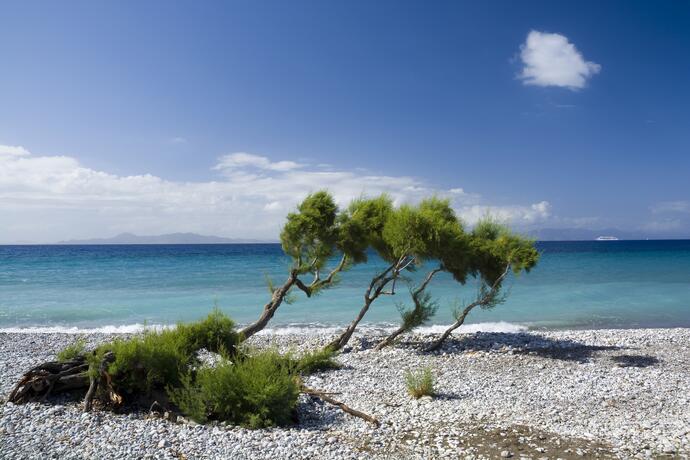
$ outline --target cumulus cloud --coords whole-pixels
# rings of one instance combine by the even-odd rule
[[[521,47],[520,57],[524,65],[519,77],[527,85],[564,87],[575,90],[585,87],[588,79],[600,72],[601,68],[599,64],[586,60],[573,44],[568,41],[567,37],[554,33],[541,32],[533,30],[529,32],[526,41]]]
[[[24,148],[20,146],[16,146],[0,145],[0,155],[13,156],[22,156],[29,155],[29,152]]]
[[[150,234],[177,232],[192,232],[222,236],[276,239],[285,215],[309,193],[325,187],[333,194],[338,204],[345,205],[352,199],[363,195],[390,194],[396,203],[414,202],[433,194],[449,198],[460,216],[471,224],[488,213],[518,225],[538,222],[549,216],[550,207],[547,201],[531,205],[483,206],[478,195],[469,193],[458,187],[442,190],[414,177],[381,175],[351,171],[325,170],[291,161],[272,161],[266,157],[245,153],[237,153],[221,156],[213,169],[220,173],[216,179],[203,182],[187,182],[171,181],[151,174],[122,176],[88,168],[72,157],[33,155],[23,147],[0,146],[0,212],[3,224],[0,228],[0,242],[25,241],[48,242],[74,238],[101,237],[123,232]]]

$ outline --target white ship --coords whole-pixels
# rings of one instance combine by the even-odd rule
[[[617,237],[613,236],[600,236],[596,238],[596,241],[618,241],[619,239]]]

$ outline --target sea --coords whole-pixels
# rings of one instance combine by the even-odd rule
[[[217,306],[241,325],[256,319],[269,298],[269,281],[277,285],[285,281],[290,263],[278,244],[221,244],[217,245],[32,245],[0,246],[0,331],[127,332],[149,327],[167,326],[200,318]],[[541,260],[531,272],[512,277],[505,284],[506,302],[489,310],[476,309],[468,316],[465,330],[516,331],[531,329],[565,329],[690,327],[690,240],[538,242]],[[357,265],[341,275],[337,285],[309,299],[296,290],[292,302],[281,306],[270,325],[271,331],[280,333],[311,329],[336,329],[350,322],[361,307],[365,290],[372,276],[386,264],[372,253],[367,263]],[[478,285],[471,281],[462,286],[445,274],[435,279],[430,290],[438,305],[437,315],[425,326],[426,330],[438,330],[453,321],[453,311],[476,296]],[[372,306],[363,323],[364,328],[388,328],[400,322],[399,309],[410,305],[409,287],[415,285],[433,264],[427,263],[398,284],[396,296],[383,296]]]

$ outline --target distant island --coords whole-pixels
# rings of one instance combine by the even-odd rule
[[[274,243],[275,241],[270,240],[226,238],[222,237],[214,236],[201,235],[193,233],[175,233],[159,235],[138,235],[130,233],[122,233],[115,236],[108,238],[78,239],[62,241],[55,243],[61,245],[102,245],[133,244],[245,244],[268,243]]]

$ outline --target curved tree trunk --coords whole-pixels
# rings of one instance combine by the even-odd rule
[[[415,308],[420,308],[418,304],[418,298],[424,291],[435,275],[439,272],[443,270],[442,266],[429,272],[421,285],[416,288],[412,294],[413,300],[415,304]],[[398,336],[408,331],[404,324],[397,329],[378,344],[374,349],[378,351],[387,346],[391,345]],[[412,328],[409,328],[410,331]]]
[[[404,265],[405,258],[401,257],[398,261],[392,264],[383,271],[373,278],[364,296],[364,304],[358,315],[346,329],[343,333],[326,346],[325,349],[332,351],[337,351],[342,349],[348,342],[353,334],[359,323],[363,318],[372,304],[378,297],[384,293],[383,289],[391,281],[395,282],[401,270],[408,266],[411,261]],[[394,294],[393,290],[388,294]],[[387,275],[392,272],[390,276]]]
[[[391,345],[399,335],[403,334],[406,330],[404,326],[401,326],[397,329],[378,344],[375,348],[375,350],[379,351],[385,347]]]
[[[495,281],[485,295],[466,306],[461,314],[457,318],[455,322],[447,329],[443,333],[439,338],[428,347],[426,351],[430,352],[438,350],[446,339],[450,336],[452,332],[461,326],[464,322],[467,316],[474,307],[490,304],[492,298],[493,300],[500,289],[502,282],[510,271],[511,264],[509,263],[502,274]]]
[[[297,276],[296,271],[293,271],[282,286],[274,290],[271,300],[265,305],[261,315],[256,321],[250,324],[243,329],[240,334],[241,340],[245,340],[265,328],[274,315],[276,311],[282,303],[289,291],[297,281]]]
[[[345,330],[340,336],[327,345],[326,349],[333,351],[337,351],[342,349],[346,345],[353,334],[358,324],[364,317],[375,298],[366,297],[364,305],[355,319]]]

